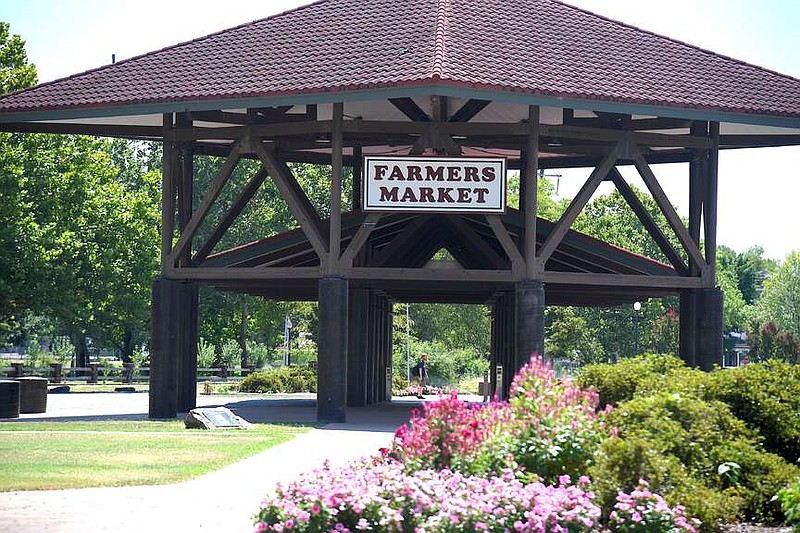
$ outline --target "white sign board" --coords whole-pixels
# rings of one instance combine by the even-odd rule
[[[506,160],[501,158],[410,157],[377,157],[365,156],[363,211],[400,211],[454,213],[504,213],[506,206]]]

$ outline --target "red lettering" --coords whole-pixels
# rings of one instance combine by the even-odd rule
[[[482,171],[482,177],[483,181],[488,182],[494,181],[496,179],[496,175],[495,170],[493,167],[485,167]]]
[[[406,187],[403,195],[401,199],[399,200],[402,202],[411,202],[416,203],[418,200],[415,194],[413,189],[409,187]]]
[[[407,167],[408,174],[407,179],[410,180],[422,181],[422,177],[421,172],[422,171],[421,167],[411,165]]]
[[[478,171],[478,167],[471,167],[467,166],[469,167],[465,167],[465,175],[464,180],[465,182],[470,181],[479,182]]]
[[[385,173],[388,168],[388,166],[384,165],[377,165],[374,167],[375,171],[375,175],[374,179],[377,180],[382,180]]]
[[[386,201],[398,202],[398,187],[393,187],[390,189],[386,187],[380,186],[380,202]]]
[[[460,167],[452,166],[447,167],[448,174],[447,181],[461,181],[460,171]]]
[[[486,203],[486,196],[489,192],[489,189],[485,188],[477,188],[476,187],[475,192],[477,196],[477,203]]]
[[[389,178],[387,179],[392,180],[398,180],[402,181],[406,179],[405,178],[402,171],[399,166],[395,165]]]
[[[458,192],[458,203],[470,203],[471,201],[470,192],[470,188],[465,187],[457,188]]]
[[[433,203],[435,202],[433,194],[433,188],[427,187],[420,187],[419,192],[419,200],[422,204],[422,202],[428,202]]]
[[[444,177],[443,176],[443,167],[438,167],[426,166],[426,181],[443,181]]]
[[[453,191],[453,188],[445,187],[438,187],[438,202],[442,203],[445,202],[453,203],[456,201],[450,196],[450,192]]]

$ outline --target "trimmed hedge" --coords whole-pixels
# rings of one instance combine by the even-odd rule
[[[288,393],[317,392],[317,379],[316,372],[311,368],[300,366],[291,366],[289,367],[281,367],[250,374],[241,381],[237,387],[240,392],[267,393]]]

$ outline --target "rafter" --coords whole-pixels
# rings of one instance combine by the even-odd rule
[[[538,260],[544,265],[562,240],[599,185],[606,177],[617,159],[620,146],[618,142],[614,147],[594,170],[570,204],[567,209],[553,228],[549,236],[539,251]]]
[[[216,174],[210,186],[199,207],[193,214],[191,218],[182,232],[177,243],[171,252],[168,261],[171,266],[181,253],[190,246],[191,240],[213,204],[216,200],[224,187],[228,182],[240,158],[241,148],[240,143],[238,140],[234,145],[228,157]]]
[[[290,169],[276,157],[273,150],[267,148],[260,142],[256,141],[252,143],[254,151],[280,191],[290,210],[322,262],[324,261],[328,253],[328,246],[322,232],[319,216],[302,189],[294,178]]]
[[[402,98],[390,98],[389,102],[411,120],[415,122],[429,122],[432,120],[425,111],[421,109],[413,99],[409,97],[404,97]]]

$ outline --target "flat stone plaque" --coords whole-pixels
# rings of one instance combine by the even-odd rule
[[[252,427],[250,423],[235,414],[225,407],[214,407],[210,408],[195,408],[188,412],[185,419],[185,427],[191,429],[248,429]]]

